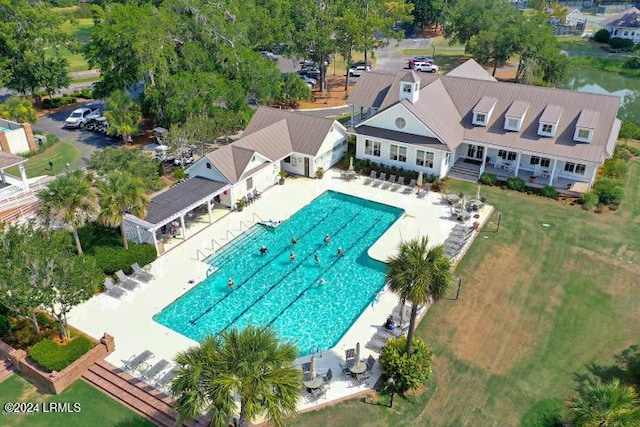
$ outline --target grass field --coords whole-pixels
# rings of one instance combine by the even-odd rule
[[[28,178],[44,175],[54,175],[64,171],[67,163],[73,164],[79,160],[81,155],[81,151],[68,141],[60,141],[43,152],[29,158],[25,165],[26,173]],[[12,167],[5,170],[8,173],[15,176],[19,176],[19,171],[17,167]],[[49,162],[53,162],[53,170],[50,169]]]
[[[434,61],[439,67],[439,73],[443,74],[448,72],[455,68],[467,59],[471,58],[471,56],[464,53],[465,51],[458,48],[447,48],[443,47],[441,48],[436,48],[434,56],[434,50],[431,48],[408,48],[402,50],[402,54],[408,57],[415,56],[426,56],[433,57]]]
[[[587,51],[602,52],[601,46],[605,46],[588,39],[580,36],[563,36],[561,37],[557,37],[560,49],[566,50],[583,51]]]
[[[0,400],[3,404],[9,402],[36,403],[40,404],[50,402],[80,403],[80,411],[75,413],[46,413],[40,412],[27,415],[9,414],[3,412],[1,426],[6,427],[112,427],[116,426],[139,427],[150,427],[155,425],[135,413],[86,383],[84,381],[78,380],[58,396],[40,394],[34,386],[16,373],[0,384]]]
[[[87,43],[93,27],[93,20],[89,18],[83,18],[81,19],[76,19],[74,23],[67,21],[62,25],[62,30],[66,33],[73,36],[80,47]],[[62,49],[61,52],[63,57],[67,59],[68,63],[67,72],[73,72],[84,71],[89,69],[89,66],[82,53],[76,53],[66,49]]]
[[[457,268],[455,274],[462,278],[462,288],[459,300],[443,300],[431,308],[416,332],[433,346],[435,357],[434,375],[425,393],[416,397],[396,398],[393,408],[351,400],[323,410],[302,415],[294,424],[300,426],[356,425],[361,426],[415,425],[426,426],[546,426],[543,417],[544,410],[561,407],[564,398],[575,389],[577,375],[587,373],[588,364],[612,365],[614,356],[638,341],[640,333],[640,229],[640,162],[637,158],[630,165],[626,188],[627,196],[618,212],[602,214],[589,213],[578,207],[496,188],[482,188],[482,194],[502,213],[500,229],[496,232],[498,218],[496,213]],[[476,184],[452,181],[450,189],[475,194]]]

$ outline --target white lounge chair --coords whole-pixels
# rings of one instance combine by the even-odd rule
[[[374,187],[378,187],[379,186],[386,181],[386,173],[384,172],[382,172],[374,184]]]
[[[377,171],[373,170],[371,170],[369,177],[366,179],[364,183],[367,184],[369,184],[375,180],[377,175]]]
[[[144,363],[148,360],[154,357],[154,355],[150,350],[146,350],[134,357],[133,357],[123,366],[123,370],[128,372],[132,372],[136,370]]]
[[[125,274],[122,270],[116,271],[116,275],[122,287],[123,287],[129,290],[133,290],[140,284],[127,276]]]
[[[404,192],[409,194],[414,192],[417,181],[415,179],[411,179],[410,183],[406,186]]]
[[[175,367],[170,370],[162,375],[155,383],[155,387],[164,391],[168,392],[171,382],[178,372],[178,367]]]
[[[130,277],[146,283],[155,278],[154,277],[154,276],[141,268],[137,262],[131,265],[131,266],[133,270],[133,274]]]
[[[144,373],[142,376],[142,380],[148,381],[152,380],[170,365],[169,361],[162,359],[159,361],[146,371]]]
[[[404,186],[406,182],[406,178],[403,176],[398,176],[397,180],[394,184],[392,190],[395,191]]]

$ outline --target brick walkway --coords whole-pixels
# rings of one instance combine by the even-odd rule
[[[90,384],[157,425],[165,427],[176,427],[177,414],[173,409],[174,399],[159,391],[143,381],[130,375],[118,368],[103,360],[99,360],[81,377]],[[193,427],[208,426],[207,422],[203,418],[183,424],[184,427]]]
[[[4,381],[7,378],[12,375],[15,369],[11,362],[8,360],[2,359],[4,360],[0,360],[0,382]]]

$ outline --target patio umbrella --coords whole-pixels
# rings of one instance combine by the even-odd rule
[[[310,374],[311,378],[315,378],[317,374],[316,369],[316,365],[315,358],[316,357],[312,356],[310,362]]]
[[[423,184],[423,173],[421,172],[420,171],[417,179],[416,184],[416,185],[418,188],[422,188]]]
[[[360,345],[359,341],[356,345],[355,354],[355,362],[356,364],[359,363],[360,359]]]
[[[481,187],[482,186],[478,185],[476,196],[476,200],[480,200],[480,195]]]
[[[353,157],[350,157],[350,162],[348,170],[351,171],[355,170],[354,169],[353,161]]]

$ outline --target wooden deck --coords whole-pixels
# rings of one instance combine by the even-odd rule
[[[130,375],[118,368],[105,361],[101,360],[96,363],[81,377],[87,382],[155,424],[164,427],[176,427],[177,414],[173,408],[174,399],[141,380]],[[194,427],[207,426],[208,422],[203,417],[198,420],[182,424],[183,427]]]

